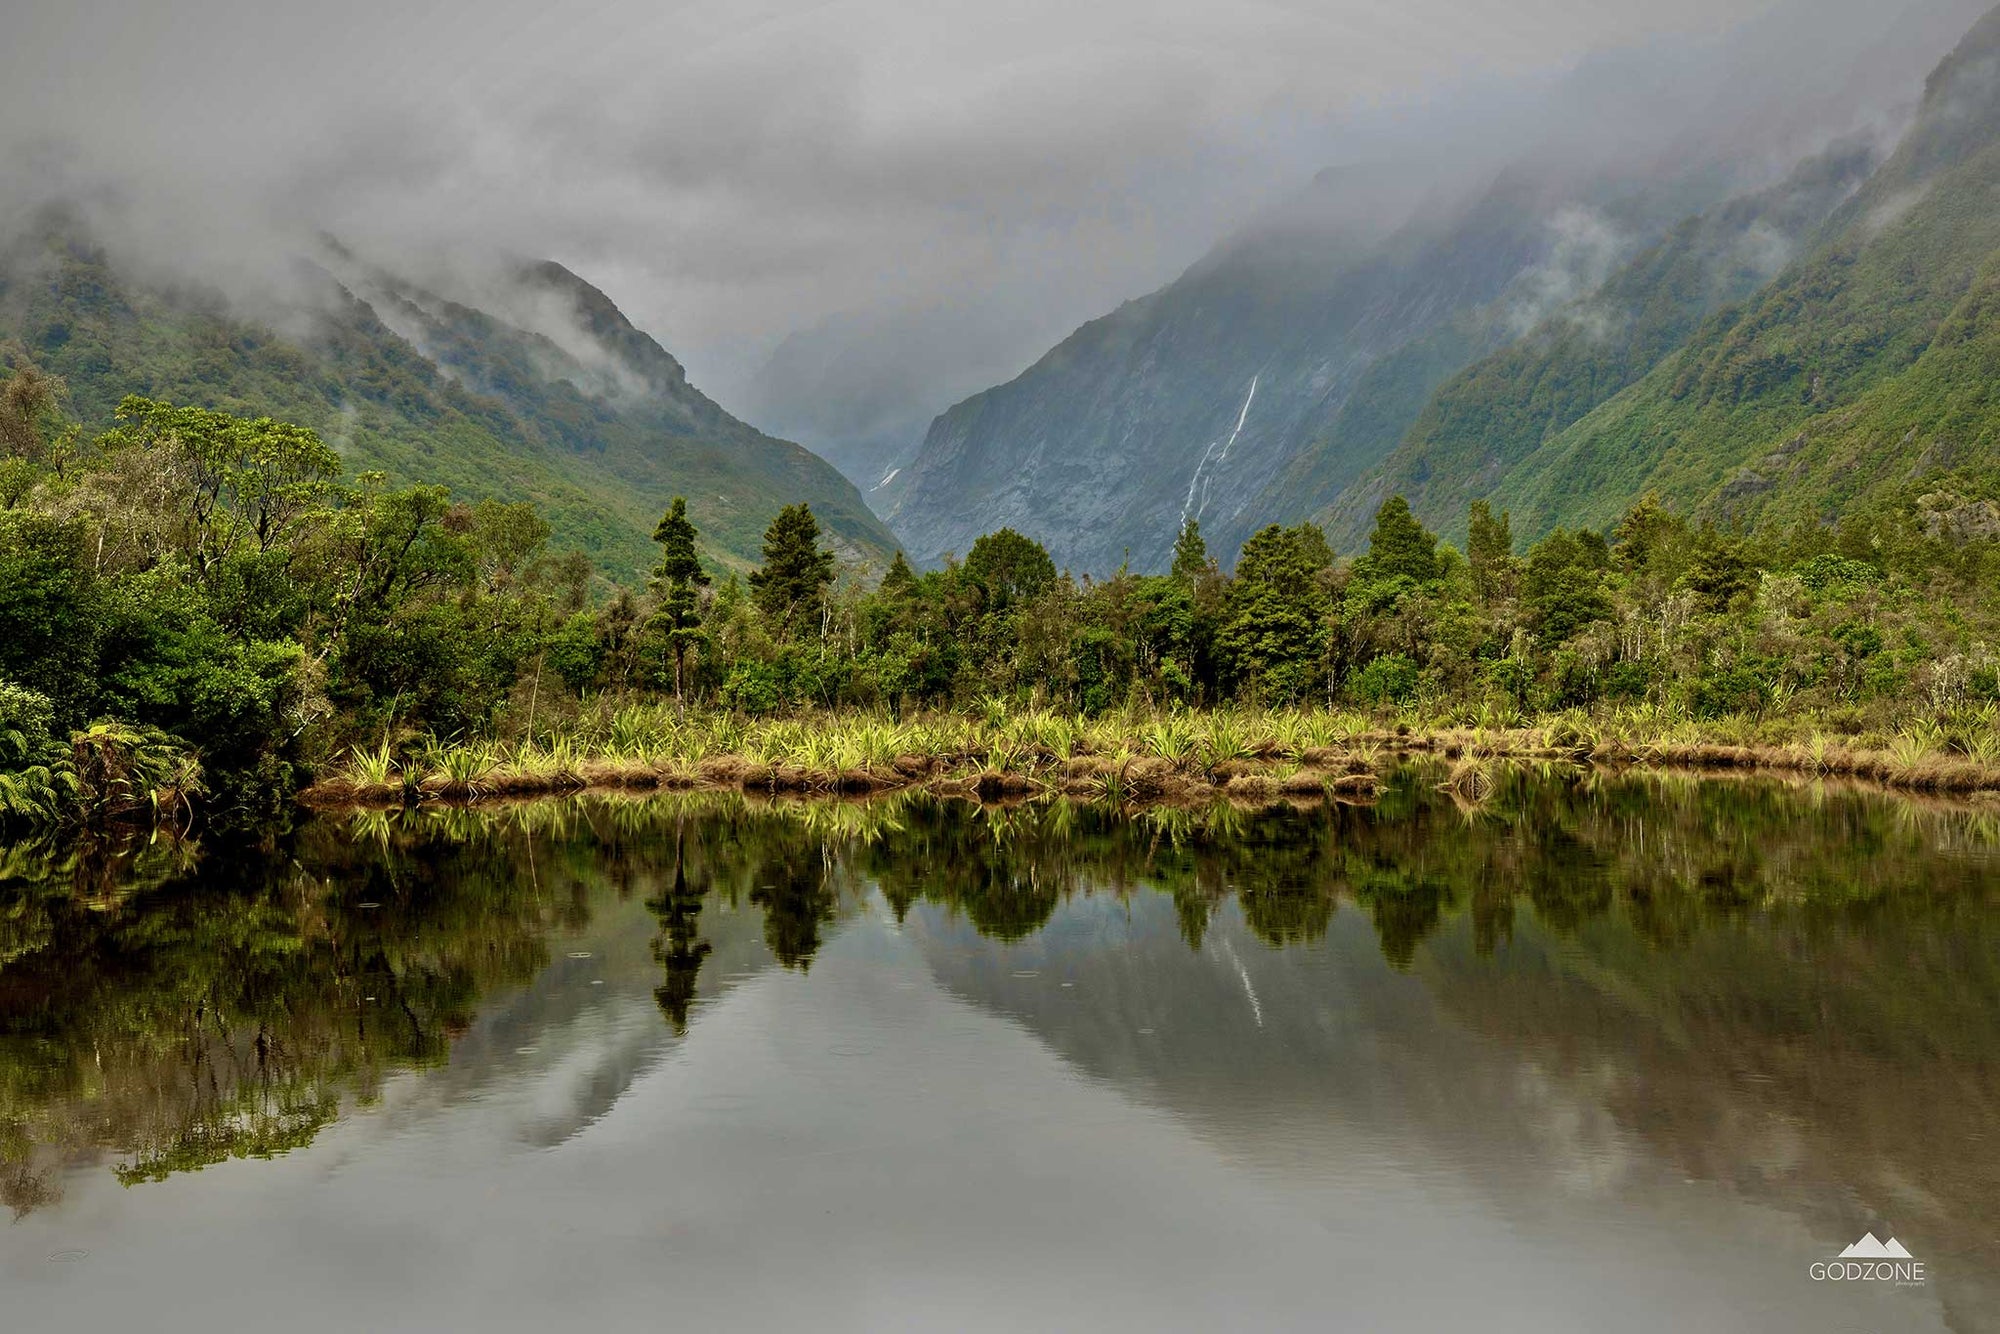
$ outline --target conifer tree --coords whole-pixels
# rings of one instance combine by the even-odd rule
[[[1510,514],[1503,511],[1496,520],[1487,501],[1479,500],[1470,505],[1468,527],[1468,558],[1475,589],[1481,601],[1489,604],[1506,596],[1511,589],[1516,563],[1513,557]]]
[[[684,706],[685,655],[699,635],[701,612],[698,589],[711,581],[700,563],[696,546],[697,530],[686,515],[686,499],[677,495],[652,537],[662,550],[652,581],[660,601],[653,620],[663,631],[672,660],[677,709]]]
[[[749,584],[754,601],[781,638],[789,638],[797,628],[816,619],[825,603],[828,586],[833,582],[834,555],[819,548],[819,525],[808,504],[802,503],[784,507],[770,525],[762,542],[763,567],[749,574]]]
[[[1191,589],[1208,569],[1208,556],[1204,539],[1201,534],[1198,519],[1189,518],[1184,523],[1175,545],[1170,577]]]
[[[916,587],[916,577],[903,552],[898,550],[878,589],[881,596],[891,599],[901,599],[912,594]]]

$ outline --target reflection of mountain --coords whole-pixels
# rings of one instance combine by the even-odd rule
[[[1872,911],[1821,915],[1783,908],[1715,914],[1666,952],[1651,945],[1613,914],[1560,937],[1539,925],[1524,926],[1503,956],[1481,961],[1464,931],[1447,933],[1427,953],[1423,974],[1445,1012],[1482,1042],[1529,1054],[1556,1083],[1587,1089],[1623,1130],[1668,1172],[1721,1183],[1744,1195],[1801,1214],[1829,1240],[1886,1222],[1946,1275],[1946,1304],[1991,1311],[2000,1302],[2000,1157],[1974,1149],[2000,1134],[2000,923],[1995,920],[1988,884],[1910,881],[1896,901]]]
[[[398,1070],[447,1066],[419,1100],[437,1106],[493,1081],[544,1073],[559,1049],[565,1062],[522,1134],[545,1143],[563,1138],[607,1109],[667,1042],[656,1000],[663,965],[648,946],[676,880],[708,909],[680,920],[696,964],[676,981],[691,1004],[703,964],[711,981],[769,966],[766,914],[742,909],[760,895],[784,913],[794,897],[765,890],[767,858],[817,856],[821,836],[796,820],[694,803],[694,829],[678,844],[673,828],[690,824],[688,802],[645,805],[582,803],[490,816],[467,812],[362,817],[359,834],[323,820],[284,846],[246,851],[159,847],[113,855],[85,847],[58,859],[19,849],[0,862],[0,1196],[19,1211],[53,1199],[61,1166],[117,1151],[125,1179],[150,1180],[234,1158],[271,1156],[312,1141],[348,1103],[373,1100]],[[784,941],[808,958],[831,901],[816,888],[810,911],[785,917]],[[607,1015],[591,979],[645,999]]]
[[[269,850],[0,861],[0,1164],[17,1210],[48,1198],[58,1165],[120,1150],[138,1178],[303,1144],[357,1099],[380,1096],[389,1140],[421,1118],[444,1140],[469,1118],[500,1145],[557,1146],[596,1126],[694,1041],[718,1042],[711,1001],[756,974],[753,1009],[843,1002],[890,982],[856,957],[913,948],[948,990],[1012,1021],[1094,1080],[1167,1112],[1230,1160],[1273,1180],[1383,1171],[1481,1195],[1480,1211],[1525,1218],[1538,1208],[1657,1211],[1691,1178],[1714,1200],[1771,1204],[1805,1221],[1828,1253],[1871,1227],[1950,1270],[1949,1301],[1989,1301],[1958,1276],[1995,1269],[1994,1162],[1965,1150],[2000,1134],[2000,878],[1978,819],[1868,796],[1652,777],[1540,778],[1504,770],[1488,803],[1463,812],[1415,768],[1397,775],[1374,808],[1124,812],[1054,803],[1005,810],[925,800],[780,806],[718,796],[573,801],[319,823]],[[762,1036],[735,1009],[745,1062],[800,1049],[798,1032]],[[931,1069],[955,1053],[908,1052],[897,1068]],[[885,912],[856,924],[851,910],[871,886]]]
[[[1192,951],[1173,898],[1141,889],[1088,894],[1091,867],[1082,864],[1044,927],[1004,949],[976,947],[977,913],[921,905],[909,917],[935,975],[953,991],[1021,1023],[1079,1068],[1166,1110],[1223,1149],[1269,1171],[1372,1171],[1387,1150],[1400,1170],[1468,1172],[1504,1207],[1531,1212],[1545,1192],[1610,1202],[1673,1194],[1685,1178],[1798,1215],[1829,1240],[1889,1218],[1922,1254],[1949,1261],[1946,1302],[1968,1312],[2000,1301],[1966,1277],[1996,1270],[2000,1180],[1992,1156],[1967,1153],[2000,1132],[2000,947],[1991,852],[1950,852],[1952,820],[1929,832],[1872,798],[1835,798],[1818,807],[1776,788],[1615,783],[1589,795],[1530,792],[1532,820],[1500,813],[1466,823],[1414,796],[1412,809],[1323,844],[1316,874],[1328,927],[1313,947],[1274,949],[1235,903],[1220,908]],[[1420,946],[1398,935],[1408,907],[1389,885],[1430,886]],[[1130,886],[1131,868],[1113,857],[1105,882]],[[1172,881],[1174,856],[1166,854],[1153,880]],[[1769,836],[1786,817],[1798,822],[1791,838]]]

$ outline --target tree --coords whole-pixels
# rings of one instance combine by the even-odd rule
[[[878,589],[879,595],[891,601],[899,601],[913,595],[916,589],[916,577],[903,552],[898,550]]]
[[[61,379],[47,375],[30,362],[17,356],[8,359],[17,361],[15,372],[0,389],[0,453],[17,457],[32,465],[43,464],[50,448],[50,435],[59,425],[59,403],[65,387]]]
[[[1209,558],[1197,519],[1189,518],[1184,523],[1175,545],[1170,577],[1175,581],[1189,588],[1194,587],[1209,568]]]
[[[800,503],[783,508],[766,530],[762,546],[763,566],[748,576],[754,602],[781,638],[789,638],[799,626],[818,618],[825,606],[827,590],[834,580],[834,554],[819,549],[819,525],[808,504]]]
[[[1319,596],[1319,576],[1333,564],[1333,556],[1321,529],[1307,522],[1287,529],[1273,524],[1253,535],[1244,545],[1237,564],[1237,587],[1271,588],[1287,598],[1309,600]]]
[[[1428,583],[1438,577],[1437,539],[1416,520],[1404,498],[1398,494],[1385,501],[1378,511],[1367,555],[1357,562],[1356,573],[1369,580],[1379,582],[1403,576],[1418,584]]]
[[[677,710],[684,707],[684,673],[686,652],[699,635],[701,612],[698,589],[711,581],[702,567],[697,552],[698,531],[687,517],[685,497],[676,496],[654,532],[653,540],[661,546],[661,558],[654,571],[653,582],[659,603],[652,620],[663,631],[672,660]]]
[[[1736,600],[1755,589],[1760,581],[1758,570],[1748,557],[1742,540],[1723,536],[1710,524],[1704,524],[1695,540],[1692,559],[1680,583],[1695,594],[1702,609],[1713,614],[1725,613]]]
[[[1482,602],[1490,604],[1511,594],[1517,566],[1513,554],[1510,515],[1504,510],[1496,520],[1487,501],[1479,500],[1471,503],[1468,524],[1468,560],[1476,593]]]
[[[266,418],[248,419],[129,395],[115,413],[123,428],[108,441],[115,446],[133,443],[157,454],[170,485],[181,493],[182,550],[203,576],[247,541],[262,553],[290,540],[296,519],[327,501],[341,466],[339,456],[310,429]]]
[[[976,540],[962,567],[962,576],[984,594],[988,610],[1001,610],[1015,603],[1032,599],[1056,581],[1057,573],[1052,559],[1042,545],[1010,528],[1003,528]]]
[[[1593,543],[1580,534],[1558,528],[1530,550],[1522,580],[1522,596],[1536,630],[1546,644],[1557,645],[1595,621],[1610,619],[1614,610],[1604,590],[1605,548],[1601,538]]]
[[[1215,650],[1234,675],[1270,700],[1290,700],[1302,695],[1315,677],[1327,640],[1326,614],[1331,600],[1321,578],[1333,561],[1322,531],[1309,523],[1288,528],[1272,525],[1258,532],[1244,545],[1230,592],[1227,619],[1218,631]]]
[[[1685,523],[1662,504],[1656,493],[1649,492],[1628,510],[1613,530],[1612,547],[1620,567],[1628,573],[1637,573],[1656,563],[1667,549],[1679,544],[1685,535]]]

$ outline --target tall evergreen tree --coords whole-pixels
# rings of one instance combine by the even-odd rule
[[[1184,523],[1175,545],[1170,577],[1191,589],[1208,569],[1208,555],[1204,539],[1201,534],[1198,519],[1189,518]]]
[[[685,497],[675,496],[669,510],[657,526],[652,539],[661,546],[661,557],[652,580],[660,601],[653,620],[663,631],[672,660],[677,707],[684,702],[685,654],[699,636],[701,613],[698,589],[711,581],[700,563],[696,548],[697,530],[687,517]]]
[[[749,583],[754,601],[781,638],[788,638],[800,627],[816,620],[825,604],[827,589],[834,579],[834,554],[819,549],[819,525],[808,504],[801,503],[785,507],[769,525],[762,544],[763,567],[749,574]]]
[[[901,599],[912,595],[916,588],[916,576],[906,559],[903,552],[898,550],[879,587],[879,592],[884,598]]]

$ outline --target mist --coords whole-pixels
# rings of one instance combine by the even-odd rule
[[[1169,280],[1225,238],[1248,231],[1388,228],[1525,160],[1644,174],[1712,170],[1752,186],[1837,136],[1893,134],[1929,68],[1985,6],[1956,0],[1742,4],[1740,0],[1522,0],[1140,5],[793,3],[407,5],[365,0],[340,7],[205,0],[141,7],[85,0],[17,16],[0,63],[0,226],[55,198],[82,209],[116,258],[158,279],[205,285],[271,317],[308,298],[294,261],[328,232],[361,255],[450,294],[505,303],[496,277],[524,259],[554,258],[597,284],[686,364],[692,381],[756,424],[837,454],[855,441],[914,441],[931,415],[965,395],[1016,374],[1076,325]],[[1568,212],[1581,274],[1600,274],[1612,246],[1601,219]],[[1572,296],[1575,274],[1550,274],[1546,300]]]

